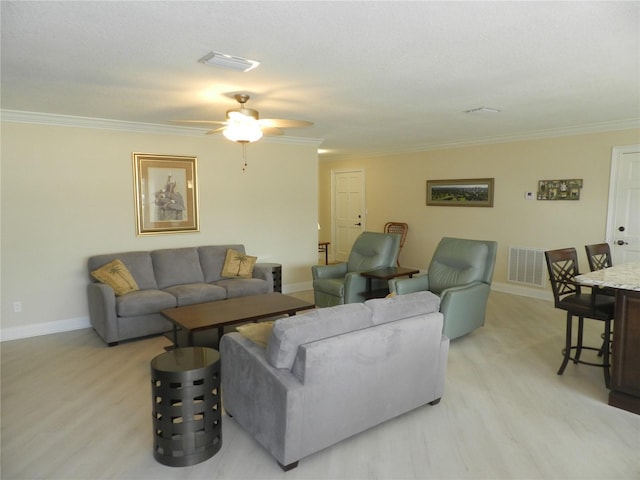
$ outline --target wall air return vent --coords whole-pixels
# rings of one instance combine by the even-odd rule
[[[510,247],[509,246],[508,280],[512,282],[539,287],[544,287],[546,284],[546,267],[543,249],[526,247]]]

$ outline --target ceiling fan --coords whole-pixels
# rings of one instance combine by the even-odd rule
[[[207,134],[214,134],[222,132],[225,137],[232,141],[246,144],[252,142],[259,140],[264,135],[282,135],[285,128],[298,128],[312,126],[312,122],[300,120],[276,119],[260,119],[258,111],[247,107],[246,104],[251,97],[247,94],[235,94],[234,97],[239,104],[239,108],[227,110],[226,115],[226,120],[222,121],[212,120],[187,120],[175,121],[178,123],[193,123],[216,124],[223,125],[207,132]]]

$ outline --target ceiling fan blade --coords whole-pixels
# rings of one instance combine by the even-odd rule
[[[227,126],[225,126],[214,129],[211,130],[205,133],[208,135],[210,135],[222,132],[226,127]]]
[[[279,128],[273,127],[264,127],[264,125],[261,129],[264,135],[274,136],[279,135],[283,135],[284,132]]]
[[[277,119],[260,119],[259,122],[262,125],[266,127],[287,128],[296,128],[307,127],[313,125],[313,122],[301,120]]]
[[[174,121],[170,121],[170,123],[190,123],[209,124],[215,124],[226,125],[227,123],[226,121],[212,120],[172,120]]]

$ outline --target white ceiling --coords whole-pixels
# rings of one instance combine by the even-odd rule
[[[433,148],[558,134],[630,128],[640,126],[640,1],[572,2],[413,2],[391,1],[346,2],[94,1],[1,1],[1,108],[5,111],[17,110],[168,125],[175,119],[224,119],[225,111],[237,105],[230,95],[242,91],[252,96],[249,106],[259,110],[262,117],[301,119],[315,122],[312,128],[286,130],[288,136],[321,139],[331,158],[415,151]],[[212,50],[262,61],[258,68],[245,74],[204,65],[196,61]],[[467,114],[463,111],[479,107],[498,108],[502,113]]]

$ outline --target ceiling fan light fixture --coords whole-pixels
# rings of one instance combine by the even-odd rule
[[[259,118],[259,114],[256,110],[243,107],[243,108],[239,109],[227,110],[226,115],[228,120],[237,121],[243,121],[248,118],[256,119],[256,122]]]
[[[252,117],[247,117],[242,115],[238,115],[245,118],[231,118],[227,126],[222,133],[228,139],[235,142],[244,143],[249,143],[254,142],[262,138],[263,133],[257,121]]]
[[[260,65],[260,62],[258,61],[214,51],[212,51],[197,61],[206,64],[243,72],[249,71]]]

